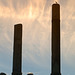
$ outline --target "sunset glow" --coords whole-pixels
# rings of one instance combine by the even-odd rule
[[[33,12],[32,7],[32,6],[31,4],[29,11],[29,18],[32,19],[33,17],[32,10]]]
[[[60,1],[58,0],[54,0],[54,3],[58,3]]]
[[[39,13],[39,9],[32,6],[32,4],[27,8],[29,8],[29,12],[28,17],[30,19],[34,19],[39,15],[38,11]]]

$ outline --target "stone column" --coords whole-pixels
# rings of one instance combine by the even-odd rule
[[[56,3],[52,5],[52,56],[51,60],[52,58],[51,67],[51,75],[61,75],[60,68],[60,5],[57,3]]]
[[[22,24],[16,24],[14,27],[14,41],[13,54],[13,70],[12,75],[22,75],[22,71],[21,73],[22,67]]]

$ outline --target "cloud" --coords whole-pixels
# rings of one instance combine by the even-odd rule
[[[1,43],[0,43],[0,47],[1,47],[5,48],[2,50],[6,51],[4,50],[8,51],[3,53],[9,53],[10,57],[11,57],[10,60],[13,60],[11,59],[13,56],[12,57],[13,53],[13,43],[14,31],[13,27],[14,29],[14,24],[21,23],[23,24],[23,59],[24,63],[30,62],[31,60],[31,64],[33,65],[34,68],[35,66],[37,70],[36,64],[37,66],[38,64],[38,71],[40,66],[41,67],[40,70],[43,66],[43,68],[48,69],[49,69],[49,64],[50,60],[48,59],[50,59],[49,54],[50,56],[49,52],[50,48],[50,38],[49,40],[50,34],[49,35],[50,31],[49,32],[50,28],[49,23],[50,21],[48,17],[48,20],[44,12],[45,8],[46,10],[45,6],[46,0],[43,1],[39,0],[40,1],[31,0],[33,1],[27,0],[28,1],[24,0],[18,0],[18,2],[14,0],[10,0],[9,2],[7,1],[0,1],[0,12],[1,10],[0,15],[0,21],[1,19],[0,25],[1,29],[0,30],[1,31],[0,34],[1,37],[0,42],[3,42]],[[27,67],[30,68],[31,65],[25,64],[23,66],[25,72],[25,66],[28,65]],[[32,18],[30,18],[29,14],[31,13]],[[48,12],[48,15],[50,11],[46,12],[46,15]],[[11,61],[10,64],[11,62],[10,66],[13,67],[11,66],[12,62]],[[11,72],[11,69],[8,71]],[[24,4],[26,1],[26,5]],[[8,60],[10,59],[5,58]],[[32,6],[32,11],[31,9]],[[41,19],[43,18],[44,20]],[[5,60],[4,57],[3,59]],[[43,61],[43,65],[42,63]],[[7,62],[6,64],[8,64]]]
[[[34,62],[38,62],[35,64],[38,64],[42,66],[42,62],[43,60],[45,65],[47,63],[46,60],[47,62],[46,58],[47,60],[47,56],[49,60],[49,57],[46,55],[50,55],[46,53],[48,53],[50,48],[48,47],[50,47],[49,44],[50,46],[49,40],[50,42],[49,35],[49,29],[44,27],[43,28],[43,24],[42,26],[36,19],[32,24],[28,25],[27,24],[27,28],[26,26],[24,33],[25,31],[24,36],[24,40],[23,38],[24,42],[24,46],[26,46],[24,48],[26,49],[23,49],[25,56],[26,54],[25,58],[29,57],[28,61],[29,60],[32,60]]]
[[[63,60],[65,64],[69,65],[71,67],[72,66],[73,67],[74,65],[73,65],[74,63],[73,62],[75,62],[74,60],[75,55],[73,54],[75,52],[74,44],[75,44],[75,38],[74,38],[74,35],[75,35],[74,33],[75,33],[75,25],[74,25],[75,18],[74,19],[75,15],[74,14],[75,13],[74,6],[75,6],[74,1],[68,0],[67,1],[62,1],[60,0],[60,3],[62,3],[62,5],[61,5],[61,30],[62,32],[61,32],[61,38],[62,38],[61,46],[62,45],[62,51],[63,53],[62,54],[63,54]],[[72,61],[74,61],[72,62]],[[65,8],[64,8],[65,7]],[[64,15],[64,16],[63,15]],[[73,41],[72,41],[73,40]]]
[[[24,64],[23,67],[25,72],[25,70],[27,71],[24,67],[30,68],[30,66],[31,65],[35,67],[38,65],[38,70],[40,66],[48,70],[50,69],[51,49],[51,7],[53,0],[37,0],[39,1],[33,0],[4,0],[0,0],[0,47],[3,47],[3,49],[0,49],[0,51],[5,50],[8,52],[3,52],[9,54],[11,57],[12,58],[13,49],[13,45],[14,29],[14,25],[18,23],[22,23],[23,25],[23,58]],[[75,50],[74,46],[75,42],[75,27],[74,23],[75,19],[75,12],[74,8],[75,4],[74,5],[75,1],[68,0],[64,1],[65,0],[59,0],[59,2],[61,6],[61,47],[63,60],[64,64],[71,65],[73,65],[75,61],[74,60],[75,55],[74,54]],[[29,64],[31,64],[29,66],[25,66]],[[71,62],[72,61],[74,62]]]

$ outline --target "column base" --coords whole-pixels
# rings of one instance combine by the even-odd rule
[[[22,75],[22,73],[17,72],[13,72],[15,73],[12,73],[12,75]]]
[[[51,73],[51,75],[61,75],[61,73]]]

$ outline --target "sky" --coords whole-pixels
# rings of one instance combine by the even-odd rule
[[[14,31],[14,25],[20,23],[23,25],[23,36],[22,43],[23,41],[22,48],[22,71],[23,75],[25,75],[29,72],[33,72],[34,74],[35,75],[50,75],[51,71],[51,29],[52,25],[51,20],[52,20],[51,16],[52,12],[52,4],[56,1],[52,0],[0,0],[0,72],[3,72],[9,75],[12,73],[13,59],[13,49]],[[60,4],[61,16],[60,14],[61,26],[61,74],[64,75],[74,75],[75,73],[75,24],[74,26],[75,18],[75,0],[55,0]]]

